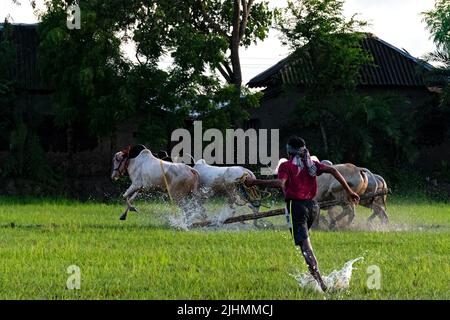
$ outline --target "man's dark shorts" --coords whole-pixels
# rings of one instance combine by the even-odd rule
[[[308,231],[311,227],[314,222],[318,217],[320,212],[320,209],[316,201],[312,200],[286,200],[287,209],[292,221],[292,229],[294,240],[296,245],[300,245],[302,241],[308,238]]]

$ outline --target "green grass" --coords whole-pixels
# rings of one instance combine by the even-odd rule
[[[166,221],[167,213],[176,211],[175,207],[167,204],[139,202],[140,214],[131,213],[125,223],[117,219],[124,205],[111,205],[65,201],[10,199],[4,197],[0,202],[0,299],[323,299],[324,295],[299,288],[291,273],[307,271],[303,259],[293,245],[281,217],[270,218],[276,228],[271,230],[215,231],[178,231],[169,227]],[[364,222],[370,211],[358,207],[356,226],[353,230],[331,232],[323,231],[312,231],[312,241],[323,273],[327,274],[334,269],[340,269],[346,261],[364,255],[364,261],[356,262],[350,289],[344,292],[325,295],[326,299],[450,299],[450,204],[431,202],[422,199],[396,199],[390,200],[388,208],[391,219],[390,231],[366,231]],[[365,272],[370,265],[378,265],[382,271],[381,290],[369,290],[365,284],[369,275]],[[71,264],[81,267],[81,290],[66,289],[67,269]],[[215,201],[210,208],[218,208],[221,202]]]

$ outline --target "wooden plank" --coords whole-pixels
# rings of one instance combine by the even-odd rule
[[[222,224],[227,224],[246,221],[249,220],[253,220],[265,218],[274,216],[285,215],[285,209],[283,208],[281,209],[276,209],[263,212],[256,214],[246,214],[228,218],[223,221]],[[346,200],[333,200],[331,201],[324,201],[318,203],[321,209],[325,209],[334,206],[347,204],[350,203]],[[365,200],[380,196],[384,196],[388,193],[388,189],[380,192],[364,195],[360,197],[360,200]],[[196,228],[199,227],[204,227],[214,225],[214,222],[208,220],[207,221],[195,222],[190,226]]]

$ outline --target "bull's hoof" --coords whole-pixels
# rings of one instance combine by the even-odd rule
[[[119,219],[123,221],[126,220],[126,215],[124,214],[122,214]]]
[[[330,229],[328,230],[333,230],[333,231],[337,230],[337,221],[334,221],[334,220],[330,222],[328,228]]]
[[[138,209],[132,206],[129,208],[129,211],[136,212],[140,212],[137,210]]]

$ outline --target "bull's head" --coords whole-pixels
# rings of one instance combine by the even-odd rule
[[[130,147],[127,147],[129,148],[120,151],[115,154],[113,158],[112,165],[112,170],[111,179],[114,180],[118,180],[127,170],[129,158],[129,153]]]

